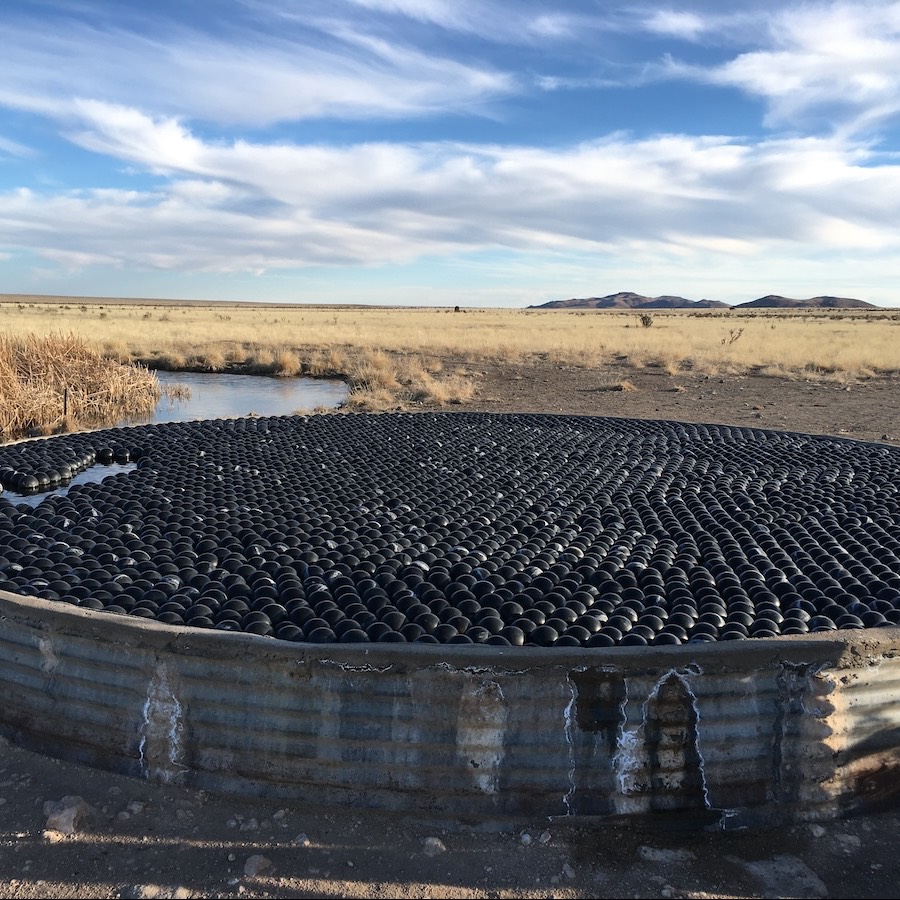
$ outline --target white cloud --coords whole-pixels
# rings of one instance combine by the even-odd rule
[[[825,117],[837,128],[849,133],[878,124],[900,113],[900,3],[838,2],[790,6],[769,19],[769,47],[741,54],[713,70],[686,66],[674,68],[681,74],[739,88],[769,101],[768,124],[797,128],[815,117]]]
[[[349,0],[352,4],[367,9],[390,14],[400,14],[419,21],[437,24],[444,27],[458,29],[465,26],[469,19],[470,13],[469,4],[461,0]]]
[[[692,12],[668,10],[657,10],[648,16],[644,24],[647,29],[658,34],[672,36],[689,40],[693,40],[706,31],[709,25],[702,17]]]
[[[565,4],[558,4],[550,11],[542,0],[494,0],[490,3],[483,0],[348,0],[351,4],[381,13],[403,16],[416,21],[436,25],[449,31],[476,35],[488,42],[516,42],[529,43],[535,40],[552,41],[564,40],[576,36],[586,28],[603,29],[608,26],[606,17],[586,11],[576,3],[572,11],[564,9]]]
[[[34,149],[16,141],[0,136],[0,155],[4,155],[23,158],[31,157],[35,155]]]
[[[168,31],[91,26],[74,21],[56,29],[48,29],[44,22],[11,18],[0,22],[0,43],[4,48],[4,73],[0,104],[41,112],[79,96],[115,105],[136,105],[159,114],[221,123],[256,126],[323,116],[399,118],[466,109],[519,89],[513,77],[490,66],[456,60],[431,49],[423,50],[397,36],[362,32],[349,20],[320,22],[312,17],[305,26],[283,32],[251,31],[232,37],[178,27]]]
[[[174,119],[153,120],[148,116],[134,109],[92,100],[76,99],[72,105],[72,115],[82,120],[89,127],[80,131],[73,131],[69,136],[72,141],[87,149],[145,165],[149,169],[155,171],[179,170],[184,171],[196,170],[198,157],[204,152],[201,142],[194,138]]]
[[[683,257],[698,253],[763,257],[770,252],[820,253],[824,250],[900,251],[900,166],[875,162],[865,148],[830,139],[773,140],[755,144],[722,138],[667,135],[636,141],[624,134],[563,149],[435,143],[412,145],[373,143],[342,147],[205,142],[172,119],[154,120],[132,110],[85,101],[80,106],[79,143],[166,177],[156,191],[85,190],[58,194],[17,191],[0,196],[0,245],[20,248],[71,265],[104,260],[125,267],[221,272],[291,269],[309,266],[376,266],[507,250],[514,253],[667,254]]]

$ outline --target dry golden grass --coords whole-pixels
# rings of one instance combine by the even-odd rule
[[[382,388],[364,388],[350,393],[347,401],[342,408],[347,411],[368,412],[382,412],[396,410],[400,410],[402,406],[396,394],[392,391]]]
[[[346,378],[351,390],[350,407],[363,402],[375,408],[396,408],[397,404],[463,402],[473,380],[462,371],[443,372],[447,358],[477,366],[480,361],[519,363],[537,361],[606,371],[610,365],[660,369],[673,376],[692,372],[714,375],[768,373],[782,377],[852,381],[900,371],[900,310],[758,310],[656,311],[649,317],[626,311],[474,309],[304,306],[69,298],[14,297],[0,295],[0,329],[18,334],[45,333],[52,326],[97,343],[111,360],[135,360],[157,369],[222,371],[229,368],[251,373]]]
[[[452,375],[442,379],[437,379],[426,373],[421,379],[410,382],[410,397],[415,402],[424,402],[433,403],[441,406],[464,403],[471,399],[474,395],[474,385],[471,379],[458,375]]]
[[[204,349],[196,358],[196,363],[202,368],[210,372],[218,372],[222,371],[226,368],[228,361],[227,356],[222,347],[213,345]]]
[[[71,334],[53,333],[42,336],[27,334],[23,336],[0,333],[0,433],[6,441],[32,433],[44,434],[118,421],[126,416],[151,412],[162,394],[156,376],[142,366],[122,363],[104,355],[80,337]]]
[[[284,348],[276,353],[275,366],[275,374],[279,376],[289,377],[299,375],[303,370],[302,362],[298,353],[292,350]]]
[[[805,378],[844,370],[853,376],[900,371],[900,310],[829,310],[653,311],[651,326],[644,326],[636,313],[612,311],[473,309],[457,313],[449,309],[368,307],[260,306],[221,303],[155,304],[150,301],[63,301],[22,297],[15,302],[0,302],[0,327],[15,332],[45,333],[49,324],[117,348],[128,346],[132,358],[177,368],[192,358],[213,357],[212,347],[231,364],[242,359],[258,371],[277,372],[277,355],[285,350],[297,353],[305,370],[344,371],[345,360],[361,351],[409,354],[436,360],[447,357],[515,362],[537,358],[561,364],[601,368],[610,361],[626,361],[637,367],[658,366],[676,370],[758,371],[771,365]],[[341,360],[325,365],[321,359],[332,352]],[[152,329],[142,316],[151,313]]]
[[[325,350],[317,350],[309,352],[303,362],[303,374],[312,377],[335,377],[345,372],[348,366],[347,356],[341,351],[335,348]]]

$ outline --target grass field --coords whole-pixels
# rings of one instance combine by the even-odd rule
[[[343,377],[350,385],[349,409],[386,409],[421,402],[443,405],[467,400],[474,389],[466,370],[481,360],[550,363],[603,370],[605,366],[660,367],[673,376],[686,371],[714,374],[757,374],[852,381],[900,372],[900,310],[726,310],[653,312],[513,309],[470,309],[248,304],[0,295],[0,336],[75,336],[89,343],[104,359],[168,370],[239,371],[271,374]]]
[[[261,371],[295,374],[310,367],[336,373],[346,364],[348,354],[383,351],[390,354],[414,354],[431,363],[442,358],[517,360],[537,357],[559,363],[600,367],[611,359],[626,357],[635,366],[657,365],[715,371],[764,371],[856,377],[900,371],[900,310],[721,311],[659,312],[641,316],[633,312],[548,310],[345,307],[86,300],[75,298],[57,300],[0,296],[0,332],[45,334],[50,332],[75,333],[98,343],[107,354],[170,369],[201,366],[213,369],[256,362]]]

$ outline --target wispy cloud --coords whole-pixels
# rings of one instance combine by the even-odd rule
[[[34,149],[17,141],[8,139],[0,135],[0,157],[5,156],[25,158],[36,155]]]
[[[830,128],[850,134],[866,130],[896,117],[900,110],[900,2],[844,2],[803,4],[778,11],[767,20],[766,46],[739,54],[722,64],[710,67],[670,62],[669,74],[734,87],[768,102],[767,125],[802,130],[826,123]]]
[[[37,109],[51,101],[82,97],[113,103],[139,102],[146,110],[223,124],[259,126],[320,116],[397,118],[433,114],[435,110],[472,109],[473,105],[506,95],[517,88],[513,76],[488,64],[458,60],[399,40],[360,31],[350,20],[307,21],[304,27],[278,31],[269,26],[237,35],[208,33],[180,23],[169,28],[143,31],[114,21],[102,27],[73,19],[65,28],[49,29],[38,19],[12,17],[0,22],[0,41],[4,47],[2,104]]]
[[[462,0],[405,0],[350,0],[351,4],[364,8],[381,12],[401,14],[422,21],[454,28],[460,27],[460,23],[468,20],[471,10],[471,5]]]
[[[133,110],[91,102],[79,105],[84,127],[73,137],[82,145],[168,177],[155,192],[87,190],[54,194],[20,191],[0,197],[0,242],[48,257],[195,271],[246,271],[321,265],[374,265],[409,262],[424,256],[482,253],[504,249],[522,253],[647,251],[704,250],[753,255],[775,246],[857,248],[871,252],[900,249],[895,223],[900,215],[900,167],[874,164],[865,148],[848,146],[835,139],[773,140],[755,144],[710,137],[660,136],[638,142],[621,135],[564,149],[441,143],[406,145],[375,143],[344,147],[205,142],[174,120],[153,120]]]
[[[477,36],[487,43],[503,42],[528,43],[538,40],[561,41],[581,36],[586,27],[593,29],[606,28],[607,16],[576,3],[566,10],[566,4],[558,4],[548,12],[547,4],[538,0],[497,0],[487,3],[482,0],[347,0],[352,4],[366,9],[440,26],[444,29]]]
[[[710,23],[701,16],[693,12],[665,9],[651,12],[645,20],[645,25],[648,30],[658,34],[693,40],[710,28]]]

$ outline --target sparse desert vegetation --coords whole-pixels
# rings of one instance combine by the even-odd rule
[[[268,305],[5,295],[0,298],[0,332],[20,339],[30,335],[65,334],[82,339],[105,360],[156,369],[345,378],[351,391],[345,408],[376,410],[465,404],[474,394],[479,362],[552,365],[597,370],[600,385],[613,378],[607,390],[629,390],[634,386],[611,371],[656,369],[674,378],[688,373],[721,376],[749,374],[845,383],[892,375],[900,371],[900,310],[754,310],[654,311],[652,317],[628,311],[367,307],[362,306]]]
[[[277,306],[219,303],[34,298],[4,296],[0,298],[0,331],[22,333],[70,332],[98,342],[107,354],[121,357],[126,347],[131,358],[158,369],[203,368],[210,371],[237,366],[268,374],[346,374],[342,369],[357,355],[382,353],[401,358],[417,355],[430,372],[428,360],[455,357],[471,361],[538,358],[561,364],[601,368],[612,359],[630,359],[636,364],[720,372],[771,370],[806,377],[842,373],[854,377],[900,370],[900,310],[753,310],[655,311],[652,317],[627,311],[413,308],[385,307]]]

